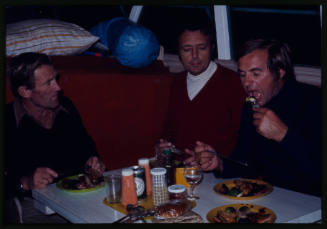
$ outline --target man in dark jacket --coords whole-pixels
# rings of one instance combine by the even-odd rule
[[[238,63],[238,72],[243,86],[253,104],[246,103],[243,108],[238,142],[230,158],[249,164],[245,166],[221,160],[214,152],[212,147],[199,141],[194,151],[198,154],[203,170],[219,170],[222,177],[237,177],[260,178],[274,185],[301,192],[321,196],[321,92],[319,88],[297,82],[295,78],[294,70],[289,47],[284,43],[274,40],[257,39],[246,42],[239,54]],[[192,156],[186,163],[190,163],[195,158],[193,151]]]
[[[16,99],[12,102],[6,105],[6,126],[5,130],[6,142],[5,150],[6,154],[5,175],[6,198],[10,203],[13,198],[17,196],[24,197],[21,202],[23,207],[23,221],[28,222],[24,213],[24,203],[27,203],[26,196],[30,196],[32,189],[42,189],[52,182],[60,176],[71,175],[75,175],[84,171],[85,166],[90,167],[100,174],[104,172],[105,166],[101,161],[97,154],[96,146],[84,127],[78,112],[71,101],[60,94],[61,89],[57,83],[58,72],[56,72],[50,59],[47,55],[36,53],[24,53],[11,59],[9,69],[9,81],[12,92]],[[8,214],[7,222],[13,222]]]

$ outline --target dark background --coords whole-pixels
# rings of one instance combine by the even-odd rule
[[[260,9],[265,12],[251,11],[245,11],[250,6],[229,6],[230,12],[231,37],[232,59],[235,52],[243,42],[251,38],[266,37],[273,37],[289,43],[293,51],[295,65],[310,66],[321,66],[321,25],[319,11],[319,5],[254,5],[250,9]],[[5,9],[5,22],[10,23],[33,18],[46,18],[62,20],[68,22],[74,23],[88,30],[102,21],[110,20],[115,17],[128,17],[132,6],[123,5],[125,6],[104,5],[100,6],[95,5],[71,6],[34,6],[7,6]],[[144,6],[138,22],[153,31],[156,35],[160,44],[164,46],[166,53],[177,54],[177,49],[176,44],[179,24],[180,24],[189,17],[195,17],[200,12],[205,12],[213,19],[214,15],[213,6],[199,5],[195,6],[189,5],[171,6],[163,5],[157,6]],[[217,56],[217,49],[214,54]]]

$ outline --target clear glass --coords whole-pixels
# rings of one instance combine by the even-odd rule
[[[186,166],[184,169],[184,176],[188,184],[189,182],[190,186],[190,193],[187,198],[189,200],[195,200],[200,198],[194,194],[194,189],[196,186],[201,180],[203,176],[203,173],[200,167],[201,166],[194,165],[190,165],[192,166]]]

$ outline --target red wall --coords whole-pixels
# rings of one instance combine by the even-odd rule
[[[105,163],[108,169],[115,169],[129,166],[136,165],[139,157],[154,157],[154,145],[160,135],[167,110],[171,83],[174,76],[163,66],[161,62],[156,62],[146,68],[140,69],[133,69],[121,66],[114,58],[89,56],[57,56],[53,58],[55,66],[61,77],[59,82],[65,95],[73,101],[80,113],[84,124],[89,133],[97,145],[98,151],[102,159]],[[10,102],[13,98],[7,86],[6,91],[6,102]]]

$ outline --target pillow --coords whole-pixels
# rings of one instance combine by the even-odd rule
[[[50,55],[74,55],[82,53],[90,47],[97,41],[99,40],[99,37],[93,35],[78,25],[58,20],[46,19],[32,19],[8,24],[6,27],[6,56],[14,56],[24,52],[33,52],[44,53]]]

